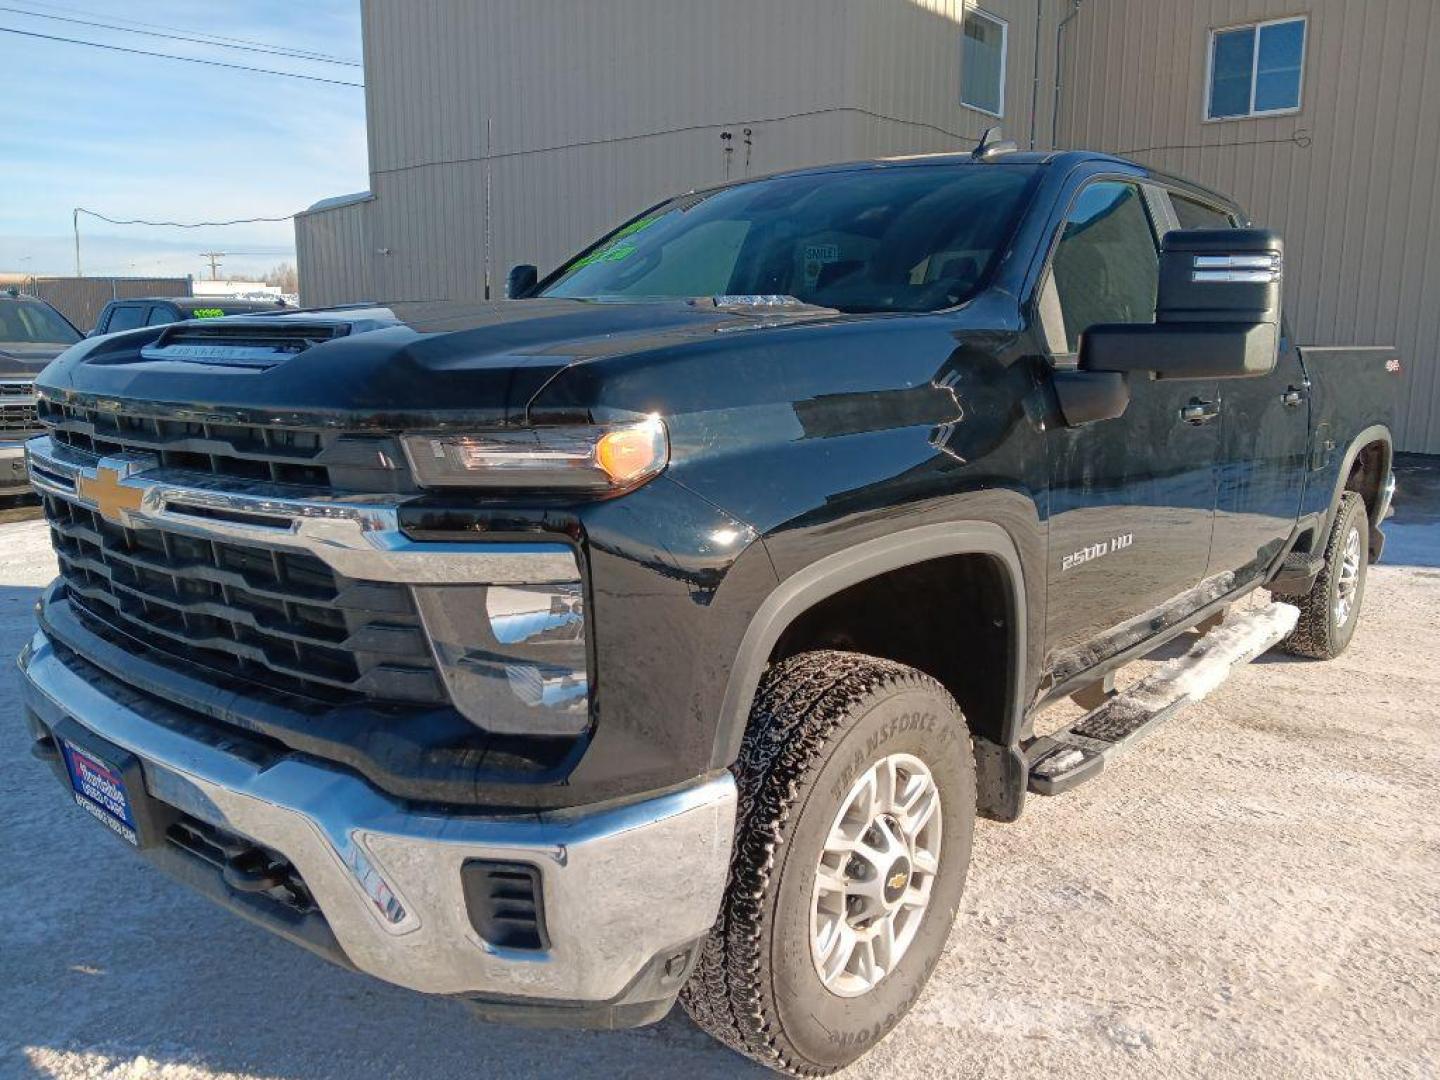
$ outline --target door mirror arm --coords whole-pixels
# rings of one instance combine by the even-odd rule
[[[1075,427],[1090,423],[1118,418],[1124,414],[1130,404],[1130,393],[1127,373],[1111,371],[1092,371],[1064,368],[1052,370],[1052,380],[1061,416],[1067,426]]]

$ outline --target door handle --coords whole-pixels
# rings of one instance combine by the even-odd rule
[[[1185,423],[1197,426],[1209,423],[1219,415],[1220,407],[1218,403],[1196,399],[1187,404],[1180,409],[1180,417]]]
[[[1303,402],[1307,395],[1306,388],[1291,386],[1281,396],[1282,403],[1287,407],[1298,407]]]

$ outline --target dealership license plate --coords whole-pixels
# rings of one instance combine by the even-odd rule
[[[140,845],[134,811],[120,770],[85,750],[67,741],[62,742],[65,762],[77,804],[132,845]]]

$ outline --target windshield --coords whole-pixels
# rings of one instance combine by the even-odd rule
[[[0,345],[20,343],[73,343],[81,339],[79,333],[59,315],[43,303],[19,302],[0,302]]]
[[[1032,166],[946,164],[871,168],[766,179],[674,199],[610,234],[556,273],[540,290],[539,295],[595,299],[777,294],[844,311],[929,311],[959,304],[979,291],[1004,248],[1037,170]]]

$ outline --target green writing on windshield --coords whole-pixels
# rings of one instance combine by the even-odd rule
[[[573,272],[593,264],[603,262],[618,262],[632,255],[636,249],[633,244],[624,242],[627,237],[633,236],[658,220],[658,216],[639,219],[620,229],[600,248],[575,260],[567,268],[567,272]]]
[[[225,313],[222,308],[197,308],[193,309],[191,317],[197,319],[214,318],[223,317]]]
[[[618,262],[632,255],[636,249],[634,245],[621,243],[595,251],[574,261],[568,269],[574,271],[596,263],[605,262]]]

